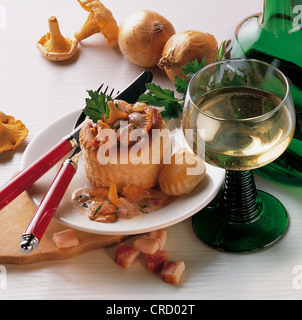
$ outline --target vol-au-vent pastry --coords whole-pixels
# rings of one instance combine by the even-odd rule
[[[171,164],[166,164],[161,172],[159,176],[159,184],[162,192],[168,195],[173,196],[179,196],[190,193],[203,180],[206,175],[206,166],[203,160],[198,157],[188,150],[186,149],[180,149],[172,156],[171,160]]]
[[[143,103],[129,104],[122,100],[117,100],[108,102],[110,113],[108,117],[105,116],[95,124],[90,120],[85,123],[82,128],[80,134],[80,140],[82,151],[82,155],[87,177],[94,187],[109,187],[116,184],[118,192],[121,192],[124,186],[131,185],[144,189],[150,189],[157,185],[159,174],[163,167],[163,156],[164,150],[168,150],[171,146],[170,138],[163,120],[158,110]],[[104,132],[115,138],[116,142],[110,145],[108,139],[102,137]],[[164,137],[158,132],[165,132]],[[155,157],[159,161],[153,161]],[[135,137],[136,132],[140,133]],[[106,148],[107,146],[107,151],[103,153]]]

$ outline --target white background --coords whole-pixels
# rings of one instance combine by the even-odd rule
[[[183,260],[187,266],[179,285],[175,286],[162,282],[159,276],[147,272],[143,260],[139,260],[128,271],[118,267],[113,261],[115,248],[97,250],[85,253],[71,259],[61,261],[43,262],[24,266],[6,265],[7,277],[6,289],[0,288],[0,299],[177,299],[302,299],[302,289],[295,289],[293,285],[297,275],[292,272],[302,264],[302,233],[301,188],[288,187],[256,176],[258,187],[275,195],[282,201],[288,210],[291,220],[290,228],[281,242],[265,251],[249,255],[234,255],[217,252],[201,243],[192,232],[191,218],[168,229],[169,237],[166,246],[170,259]],[[82,9],[76,0],[46,0],[40,1],[0,0],[0,4],[7,9],[7,29],[0,29],[0,110],[21,120],[28,126],[30,133],[24,143],[15,151],[0,154],[0,184],[5,183],[19,168],[23,152],[32,139],[47,125],[68,112],[83,107],[87,89],[95,89],[103,82],[112,87],[122,89],[141,72],[142,68],[136,66],[127,61],[117,49],[109,48],[105,39],[99,34],[84,41],[79,47],[79,54],[69,62],[55,63],[47,60],[36,50],[36,43],[48,30],[47,18],[53,15],[57,17],[63,34],[70,37],[83,25],[88,13]],[[177,32],[194,29],[215,34],[219,44],[226,36],[228,31],[243,18],[253,13],[262,11],[263,0],[193,0],[179,1],[155,0],[146,2],[139,0],[103,0],[104,4],[111,9],[119,24],[129,14],[140,9],[149,9],[159,12],[172,22]],[[173,87],[163,72],[154,69],[154,82],[166,88]]]

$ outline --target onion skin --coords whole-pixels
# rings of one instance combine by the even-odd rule
[[[185,78],[185,74],[183,73],[182,68],[184,65],[197,59],[200,63],[204,58],[206,65],[214,62],[217,60],[218,48],[218,44],[216,39],[213,35],[199,31],[191,30],[181,32],[174,35],[169,39],[165,45],[162,53],[162,57],[157,65],[165,71],[170,80],[174,83],[175,75],[181,78]]]
[[[119,28],[118,39],[119,47],[121,51],[126,57],[130,61],[135,64],[142,67],[156,67],[162,55],[162,51],[168,39],[175,34],[174,26],[165,18],[156,12],[149,10],[141,10],[129,15],[121,24]]]

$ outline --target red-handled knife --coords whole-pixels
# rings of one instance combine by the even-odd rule
[[[60,169],[47,192],[42,200],[29,224],[21,237],[21,241],[20,248],[23,253],[30,253],[34,249],[38,247],[40,241],[53,217],[65,193],[77,170],[78,165],[78,161],[81,149],[77,147],[72,156],[67,160],[63,163]]]
[[[0,189],[0,210],[7,205],[39,179],[65,156],[71,152],[79,143],[79,132],[82,124],[86,117],[86,116],[83,112],[79,118],[72,133],[65,137],[47,152],[30,165],[21,171],[4,185]],[[126,88],[114,98],[125,100],[130,103],[136,102],[139,97],[146,89],[146,83],[152,82],[153,74],[148,71],[144,71]]]

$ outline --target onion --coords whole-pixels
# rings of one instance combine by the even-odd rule
[[[166,18],[155,12],[148,10],[141,10],[130,15],[122,22],[119,28],[118,38],[118,42],[121,52],[134,64],[144,67],[153,67],[157,65],[161,57],[163,48],[168,39],[175,34],[175,30],[173,26]]]
[[[162,53],[162,57],[157,65],[162,69],[164,69],[167,75],[173,83],[176,75],[181,78],[185,78],[185,75],[181,69],[184,65],[197,59],[200,63],[204,58],[206,65],[216,61],[218,52],[218,45],[217,41],[213,35],[193,30],[190,30],[181,32],[174,35],[169,39],[165,45]]]

